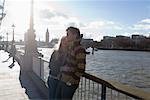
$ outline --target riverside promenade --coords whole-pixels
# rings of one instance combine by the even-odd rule
[[[32,62],[31,70],[26,70],[24,69],[30,66],[27,66],[27,62],[23,67],[22,61],[24,61],[23,57],[26,57],[21,52],[17,52],[16,57],[17,62],[18,60],[18,64],[16,61],[13,65],[12,62],[12,58],[10,58],[7,62],[8,57],[9,54],[1,50],[0,53],[0,100],[48,100],[48,90],[46,82],[47,82],[46,77],[48,69],[47,70],[48,66],[49,63],[43,59],[37,57],[33,57]],[[142,90],[138,88],[129,86],[112,80],[106,80],[100,77],[95,76],[87,73],[85,72],[82,77],[80,83],[80,84],[74,95],[73,100],[150,100],[150,93]]]
[[[2,49],[0,52],[0,100],[45,100],[43,96],[41,94],[38,89],[34,84],[32,81],[32,79],[24,72],[20,70],[20,67],[18,63],[16,61],[13,66],[12,62],[12,58],[11,58],[7,61],[6,61],[9,56],[8,56],[9,54],[5,52]]]

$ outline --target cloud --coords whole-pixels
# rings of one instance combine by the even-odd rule
[[[142,20],[141,23],[149,23],[150,25],[150,19],[147,18],[147,19]]]
[[[50,19],[54,17],[59,17],[57,16],[61,17],[68,18],[68,16],[66,14],[52,10],[48,9],[42,9],[44,10],[40,10],[40,18],[45,19]]]
[[[61,25],[62,27],[60,28],[69,27],[67,26],[72,26],[79,27],[81,24],[78,18],[73,16],[70,16],[64,13],[57,11],[48,9],[44,9],[40,11],[40,19],[39,17],[40,21],[42,21],[44,23],[48,24],[48,23],[52,24],[56,26],[56,25],[59,26]]]
[[[131,27],[130,28],[130,29],[135,30],[150,30],[150,24],[136,24]]]
[[[146,33],[148,32],[142,32],[135,31],[131,32],[125,32],[121,35],[127,36],[138,35],[142,35],[148,37],[150,36],[150,32]]]
[[[117,31],[122,31],[122,29],[124,29],[120,23],[112,20],[102,20],[86,21],[86,22],[75,15],[70,13],[65,13],[67,12],[61,10],[55,9],[55,7],[49,6],[45,7],[44,5],[44,8],[39,10],[40,14],[40,23],[38,25],[41,23],[47,27],[51,28],[52,32],[60,30],[62,30],[57,33],[61,33],[64,32],[65,34],[65,29],[69,26],[74,26],[79,28],[82,34],[84,34],[84,37],[87,38],[93,38],[94,40],[98,40],[102,39],[103,36],[108,35],[115,34],[119,32]],[[59,8],[61,8],[60,6]]]
[[[41,10],[40,13],[40,18],[45,19],[50,19],[56,15],[51,11],[47,9],[43,9],[45,10]]]
[[[129,27],[129,29],[134,30],[150,30],[150,19],[144,19],[140,21],[138,21],[140,22],[133,25],[134,26]]]
[[[68,15],[59,11],[57,11],[50,9],[46,8],[48,9],[44,9],[40,11],[40,18],[44,20],[42,21],[46,20],[50,23],[64,25],[65,27],[72,26],[73,26],[86,29],[109,29],[120,30],[122,29],[121,24],[120,26],[117,22],[111,21],[106,21],[98,20],[94,21],[86,22],[81,21],[78,17]]]
[[[53,31],[56,30],[64,30],[64,32],[66,28],[70,26],[72,26],[80,28],[81,33],[84,34],[84,38],[91,38],[95,40],[99,40],[98,41],[103,38],[103,36],[107,35],[112,33],[112,31],[116,30],[118,31],[119,29],[119,31],[123,29],[121,25],[117,22],[115,22],[110,20],[106,21],[108,20],[97,20],[93,21],[85,22],[77,17],[75,16],[71,16],[61,12],[53,10],[46,8],[48,9],[41,10],[40,13],[40,20],[41,18],[43,22],[47,24],[42,24],[45,25],[49,25],[50,27],[50,23],[52,28],[53,26]],[[107,31],[105,30],[109,30],[109,32]]]
[[[88,23],[82,24],[85,26],[82,28],[93,29],[111,29],[118,30],[122,30],[121,24],[120,26],[117,22],[109,21],[93,21]]]

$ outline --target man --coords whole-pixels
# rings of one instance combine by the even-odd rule
[[[81,38],[79,29],[74,27],[70,27],[66,30],[67,32],[67,48],[65,61],[64,66],[61,67],[61,76],[60,81],[58,85],[56,92],[57,91],[56,97],[57,95],[57,98],[59,94],[60,98],[57,99],[60,99],[65,100],[63,99],[71,100],[74,94],[76,89],[78,88],[81,76],[82,76],[85,70],[86,58],[85,50],[83,46],[80,44]]]

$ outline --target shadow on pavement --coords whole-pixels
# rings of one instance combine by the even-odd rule
[[[37,88],[33,83],[28,74],[28,72],[20,70],[20,74],[19,77],[20,83],[23,89],[24,88],[25,89],[25,93],[28,95],[29,99],[42,99],[42,97],[39,92]]]

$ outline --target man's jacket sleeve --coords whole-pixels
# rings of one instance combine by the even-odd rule
[[[86,62],[86,53],[84,48],[82,47],[78,48],[75,54],[76,56],[77,61],[76,59],[77,63],[77,69],[75,73],[75,75],[78,75],[76,76],[81,77],[83,74],[85,70]]]

